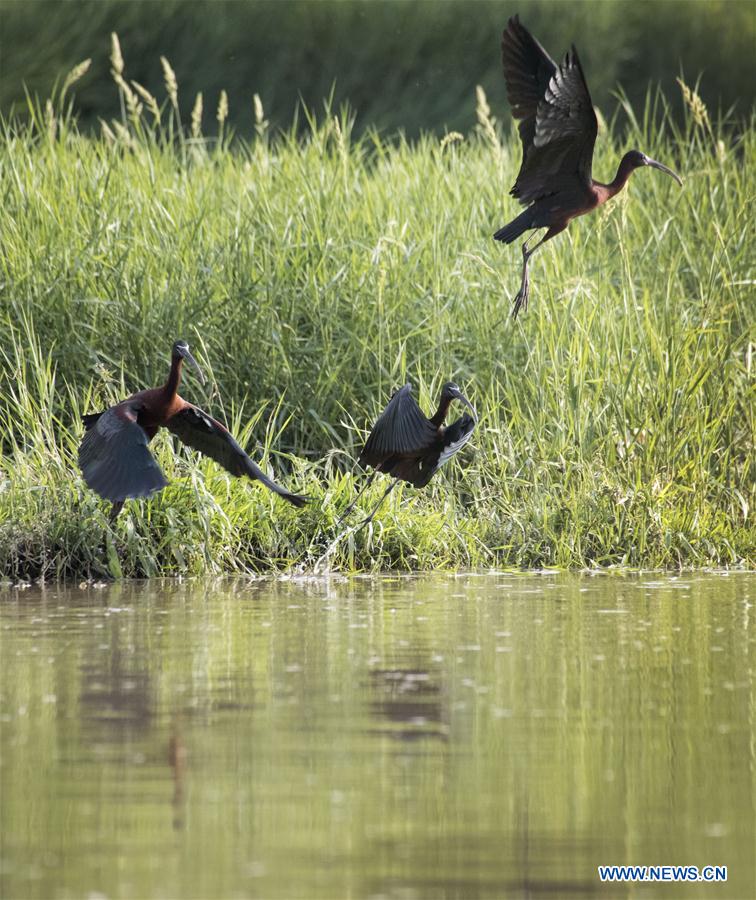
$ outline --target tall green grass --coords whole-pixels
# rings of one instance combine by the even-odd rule
[[[637,117],[629,103],[597,143],[595,177],[610,179],[622,151],[634,145],[682,172],[685,188],[651,170],[636,173],[625,193],[597,213],[576,222],[534,260],[532,307],[514,324],[507,316],[519,281],[520,251],[494,244],[490,234],[518,211],[507,194],[521,157],[515,132],[501,133],[478,95],[478,127],[464,135],[389,141],[372,132],[355,138],[349,113],[305,114],[308,130],[271,137],[262,103],[256,102],[256,136],[232,141],[222,107],[178,95],[167,67],[165,92],[155,98],[124,80],[115,43],[111,60],[123,113],[93,137],[79,133],[68,98],[76,72],[46,106],[32,106],[30,122],[3,121],[0,139],[0,367],[0,574],[14,578],[286,570],[517,566],[685,566],[754,564],[754,259],[749,234],[756,183],[753,127],[730,137],[689,91],[685,125],[676,125],[657,94]],[[183,394],[228,421],[255,457],[314,502],[302,512],[161,437],[154,449],[172,485],[149,502],[131,501],[112,530],[105,505],[84,486],[75,463],[81,415],[165,378],[171,341],[184,336],[213,377],[205,391],[189,375]],[[335,522],[359,483],[351,461],[365,431],[396,386],[411,379],[425,408],[450,376],[462,385],[482,416],[472,445],[423,491],[396,490],[369,529],[345,533]],[[178,112],[193,108],[193,125],[184,129]],[[367,509],[384,489],[377,483],[362,504]]]

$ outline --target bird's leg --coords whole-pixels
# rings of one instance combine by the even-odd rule
[[[358,528],[361,528],[371,522],[380,507],[391,491],[395,488],[398,483],[399,479],[395,479],[388,487],[379,501],[367,518],[360,522]]]
[[[124,505],[124,501],[116,501],[112,503],[111,514],[110,512],[109,521],[111,525],[114,524],[117,517],[122,509]]]
[[[528,245],[535,235],[531,235],[522,245],[522,255],[523,259],[521,283],[521,287],[513,302],[512,317],[515,320],[521,308],[526,310],[528,305],[529,293],[528,261],[530,257],[541,244],[544,241],[540,241],[532,250],[528,251]]]
[[[553,237],[565,229],[566,225],[559,227],[551,227],[544,236],[532,249],[528,249],[529,242],[533,239],[534,235],[532,235],[523,243],[522,248],[523,264],[521,285],[520,289],[513,302],[512,317],[515,320],[521,308],[526,310],[528,305],[529,291],[528,261],[533,255],[545,242]]]
[[[373,481],[378,471],[374,470],[363,487],[358,493],[357,495],[338,519],[336,524],[339,525],[349,514],[351,512],[361,496],[369,487]]]
[[[527,263],[529,256],[526,249],[526,244],[522,245],[523,262],[521,282],[521,286],[513,302],[512,317],[515,320],[521,308],[527,310],[529,295],[529,280],[527,267]]]

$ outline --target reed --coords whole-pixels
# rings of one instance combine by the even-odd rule
[[[294,571],[560,566],[749,566],[754,564],[754,259],[749,234],[756,180],[754,127],[734,137],[712,115],[690,109],[683,126],[667,115],[665,97],[654,93],[637,113],[627,102],[598,141],[596,175],[610,177],[622,150],[637,145],[683,174],[685,189],[648,171],[636,176],[625,194],[550,243],[534,263],[532,308],[514,324],[507,315],[519,278],[520,253],[495,245],[490,234],[516,211],[507,193],[520,160],[516,134],[493,122],[483,91],[476,96],[480,127],[465,134],[389,140],[371,131],[356,138],[349,110],[302,111],[306,127],[272,135],[259,97],[247,105],[254,138],[234,138],[223,94],[211,100],[213,134],[203,133],[201,101],[183,99],[195,112],[190,128],[182,127],[180,87],[166,58],[163,96],[129,85],[115,38],[112,67],[124,108],[94,136],[80,133],[72,110],[72,81],[46,104],[30,103],[28,120],[0,122],[0,162],[4,195],[0,211],[0,576],[14,579]],[[206,390],[188,378],[184,394],[227,421],[256,459],[314,502],[303,512],[160,437],[154,449],[172,484],[149,502],[131,501],[112,530],[105,505],[85,487],[75,464],[81,415],[164,378],[171,340],[184,336],[212,377]],[[472,445],[424,490],[397,489],[368,530],[343,533],[335,522],[357,486],[354,451],[394,387],[410,379],[427,408],[446,379],[456,379],[482,415]],[[376,502],[384,487],[377,481],[363,506]],[[688,87],[689,105],[703,101]]]

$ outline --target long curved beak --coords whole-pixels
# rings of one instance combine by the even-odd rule
[[[192,367],[200,381],[203,386],[206,380],[202,371],[199,365],[189,350],[187,349],[183,355],[188,364]]]
[[[478,420],[477,413],[471,402],[463,395],[461,391],[453,392],[455,398],[459,400],[465,404],[470,410],[473,418],[476,424]]]
[[[657,161],[647,157],[647,165],[665,173],[674,178],[680,186],[683,186],[683,181],[675,172],[663,164]]]

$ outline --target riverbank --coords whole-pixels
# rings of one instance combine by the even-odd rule
[[[609,181],[622,152],[634,145],[682,173],[685,188],[651,170],[636,173],[625,193],[604,209],[575,223],[533,261],[531,308],[513,324],[508,311],[519,282],[520,250],[494,244],[490,234],[518,211],[508,192],[521,158],[515,132],[500,133],[479,97],[479,128],[469,134],[409,142],[351,136],[348,115],[313,118],[308,136],[271,139],[259,106],[256,139],[232,141],[223,129],[179,135],[169,98],[152,113],[148,99],[124,92],[124,120],[105,124],[99,137],[82,135],[62,101],[38,110],[32,126],[3,125],[0,149],[5,191],[0,217],[4,261],[0,290],[0,577],[13,579],[139,576],[264,571],[419,569],[495,566],[751,566],[756,559],[754,527],[753,270],[748,202],[756,192],[754,128],[733,139],[692,102],[684,129],[649,109],[636,118],[628,107],[621,126],[632,133],[620,146],[611,129],[598,137],[595,176]],[[288,486],[313,497],[302,512],[160,438],[154,450],[172,485],[149,502],[131,501],[112,530],[105,505],[85,487],[75,462],[83,414],[164,379],[172,340],[187,338],[211,381],[205,390],[188,376],[183,395],[227,421],[244,445]],[[396,490],[370,530],[342,535],[336,520],[358,486],[350,472],[362,438],[395,387],[411,380],[426,410],[447,378],[454,378],[479,409],[480,424],[469,447],[422,491]],[[384,488],[376,482],[363,507],[376,502]]]

